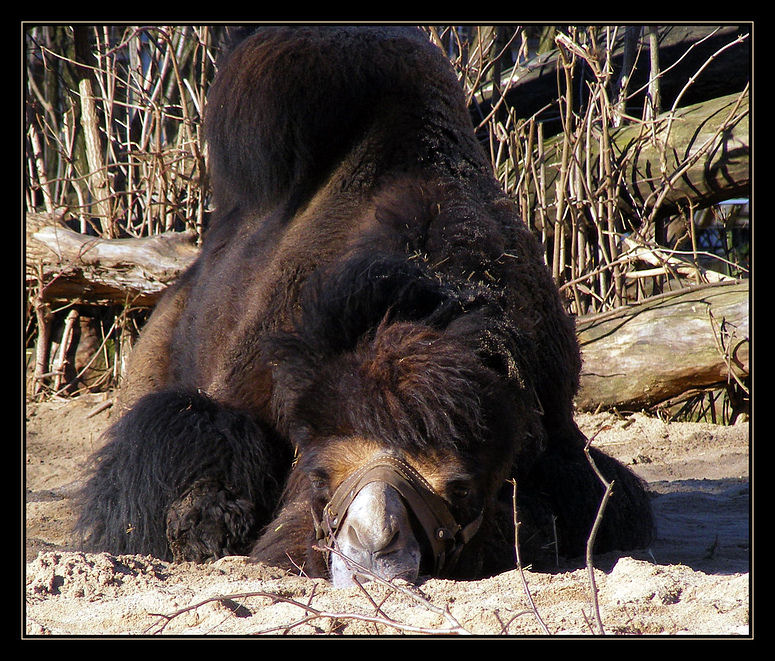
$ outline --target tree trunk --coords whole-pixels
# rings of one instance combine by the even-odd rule
[[[749,281],[692,287],[654,297],[636,305],[577,320],[577,330],[583,362],[580,388],[576,403],[580,410],[617,407],[632,410],[651,407],[693,389],[723,384],[732,379],[745,379],[750,375],[749,352]]]

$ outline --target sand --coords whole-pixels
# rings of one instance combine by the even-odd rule
[[[603,427],[594,444],[629,465],[649,483],[658,526],[656,541],[644,552],[596,556],[594,573],[600,624],[592,600],[592,582],[583,561],[561,565],[553,572],[513,571],[473,582],[422,578],[417,585],[368,583],[363,586],[337,590],[325,580],[296,576],[234,556],[206,565],[165,562],[152,557],[83,553],[73,546],[70,531],[75,516],[71,498],[81,481],[86,458],[100,443],[100,432],[111,422],[109,409],[87,418],[105,398],[102,394],[26,405],[25,584],[23,638],[130,636],[354,636],[590,636],[602,632],[611,636],[752,636],[750,560],[749,422],[727,427],[701,423],[669,423],[644,415],[580,414],[577,421],[588,436]]]

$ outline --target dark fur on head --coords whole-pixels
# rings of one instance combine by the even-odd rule
[[[464,302],[454,290],[430,276],[420,264],[392,256],[371,253],[357,256],[336,269],[315,274],[302,292],[299,318],[291,331],[274,335],[267,343],[267,352],[275,366],[274,373],[275,386],[273,404],[281,424],[302,391],[318,378],[325,365],[376,342],[379,332],[397,323],[418,322],[427,329],[443,330],[462,313]]]

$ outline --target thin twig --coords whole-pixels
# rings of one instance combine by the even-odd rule
[[[597,586],[594,574],[593,555],[593,549],[599,527],[602,521],[605,508],[612,492],[614,481],[608,482],[599,470],[589,451],[592,442],[596,436],[611,426],[603,426],[586,442],[584,450],[587,459],[598,478],[606,488],[600,503],[597,514],[588,538],[586,548],[586,563],[590,584],[590,595],[600,635],[604,635],[605,631],[600,611]]]
[[[510,481],[512,484],[512,504],[514,531],[514,544],[517,566],[523,587],[524,592],[532,613],[541,627],[548,636],[552,634],[537,609],[534,602],[525,576],[521,558],[518,536],[519,525],[517,507],[517,485],[516,480],[512,478]]]
[[[459,625],[446,628],[423,627],[399,622],[390,618],[367,615],[363,614],[324,610],[312,607],[309,603],[304,603],[277,593],[260,590],[217,595],[210,597],[168,613],[147,613],[151,616],[161,618],[163,621],[153,633],[158,634],[162,633],[172,620],[185,613],[199,608],[209,603],[242,600],[249,598],[265,598],[270,600],[274,603],[280,602],[289,604],[297,607],[309,614],[292,623],[280,625],[255,633],[264,634],[280,630],[286,631],[317,619],[342,620],[351,620],[384,625],[402,631],[413,633],[441,635],[453,635],[470,634]],[[154,624],[145,631],[150,631]]]

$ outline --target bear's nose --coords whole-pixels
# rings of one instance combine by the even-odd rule
[[[334,585],[341,586],[351,584],[353,575],[359,573],[347,560],[352,561],[387,580],[398,577],[415,581],[419,570],[421,552],[419,544],[414,535],[406,506],[396,489],[384,482],[376,481],[364,486],[352,501],[336,537],[336,545],[341,557],[337,554],[332,556],[331,569]]]
[[[398,545],[406,526],[402,525],[407,517],[407,512],[396,490],[383,482],[372,482],[363,488],[351,505],[338,537],[339,544],[347,543],[350,548],[372,554],[385,554]]]

